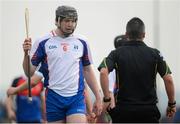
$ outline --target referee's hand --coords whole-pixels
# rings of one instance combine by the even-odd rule
[[[175,117],[174,116],[176,112],[176,106],[170,106],[172,107],[168,106],[167,107],[166,112],[166,116],[169,118]]]

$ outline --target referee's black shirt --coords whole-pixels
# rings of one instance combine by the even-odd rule
[[[128,41],[127,43],[115,50],[110,53],[103,61],[98,68],[99,70],[104,67],[108,69],[110,73],[114,68],[116,71],[116,79],[118,83],[117,85],[119,90],[118,91],[117,100],[118,104],[156,104],[157,102],[156,85],[156,76],[157,72],[159,73],[162,78],[165,74],[170,74],[171,72],[164,59],[160,52],[156,49],[148,47],[143,41]]]

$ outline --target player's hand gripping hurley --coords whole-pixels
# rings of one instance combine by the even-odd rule
[[[28,75],[27,73],[28,79],[28,93],[29,101],[32,101],[31,88],[31,81],[30,68],[30,50],[28,50],[27,60],[28,58],[27,62],[28,60],[28,66],[27,64],[28,68],[27,66],[28,71]],[[25,19],[26,33],[26,37],[29,38],[29,12],[27,7],[25,10]]]

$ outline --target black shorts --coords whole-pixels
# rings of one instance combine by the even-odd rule
[[[115,123],[158,123],[161,115],[160,114],[159,110],[156,105],[122,105],[120,106],[121,105],[117,106],[109,111],[108,111],[112,119],[112,122]]]

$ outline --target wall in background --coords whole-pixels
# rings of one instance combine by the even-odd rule
[[[2,50],[0,50],[0,80],[1,84],[2,82],[2,63],[1,58],[2,60]],[[1,37],[2,33],[2,25],[1,18],[0,21],[0,49],[2,48],[1,42],[2,43],[1,39],[2,35]],[[2,14],[2,3],[0,1],[0,18],[3,16],[1,16]],[[1,85],[0,84],[0,86],[1,86]]]

